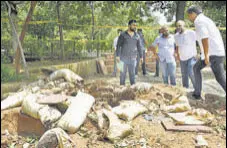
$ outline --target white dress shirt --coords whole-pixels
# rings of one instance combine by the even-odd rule
[[[115,37],[113,44],[114,49],[116,50],[117,48],[117,43],[119,36]]]
[[[174,45],[175,43],[173,35],[169,35],[168,38],[165,38],[162,36],[156,39],[152,45],[155,47],[158,46],[158,55],[160,59],[161,63],[162,62],[170,63],[175,62],[174,51]]]
[[[181,61],[185,61],[191,58],[196,56],[197,52],[196,47],[196,35],[195,31],[191,30],[185,30],[184,32],[180,34],[181,33],[176,33],[175,38],[176,46],[178,46],[179,56],[180,54],[180,59]]]
[[[210,56],[214,55],[217,56],[225,56],[225,52],[223,40],[221,36],[220,32],[213,21],[209,18],[203,15],[204,14],[199,14],[196,18],[194,22],[196,30],[196,34],[198,39],[199,44],[201,48],[201,58],[202,60],[205,59],[203,47],[202,49],[202,39],[207,38],[208,38],[208,55]]]

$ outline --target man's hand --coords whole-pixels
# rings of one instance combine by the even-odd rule
[[[143,63],[143,58],[140,58],[141,63]]]
[[[205,64],[208,65],[209,63],[209,56],[207,54],[205,57]]]
[[[159,57],[156,53],[155,55],[154,53],[156,60],[160,61]]]
[[[116,60],[118,64],[120,61],[120,57],[116,57]]]

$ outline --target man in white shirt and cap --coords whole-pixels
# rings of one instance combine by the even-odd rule
[[[176,48],[177,58],[180,62],[182,77],[182,81],[183,87],[188,88],[189,88],[189,77],[190,77],[193,87],[195,86],[195,80],[193,71],[193,67],[196,62],[196,57],[197,53],[196,48],[196,35],[195,31],[191,30],[185,29],[185,22],[181,20],[179,20],[176,24],[177,29],[177,33],[175,35]]]
[[[196,63],[193,68],[196,82],[195,89],[193,96],[197,99],[201,99],[202,81],[201,70],[205,67],[210,63],[211,68],[214,74],[217,81],[222,87],[225,91],[226,93],[226,72],[224,68],[225,49],[224,46],[223,40],[221,36],[220,32],[213,21],[209,18],[204,15],[201,8],[197,6],[190,6],[187,11],[188,17],[190,21],[194,22],[197,37],[201,50],[201,57]]]

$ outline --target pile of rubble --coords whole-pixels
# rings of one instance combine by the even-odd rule
[[[138,83],[132,86],[121,86],[108,83],[104,81],[95,81],[89,84],[84,84],[84,80],[78,75],[67,69],[61,69],[50,73],[50,75],[33,83],[22,89],[19,92],[11,94],[1,102],[1,110],[5,110],[14,107],[21,106],[21,112],[33,118],[39,119],[45,127],[46,132],[39,140],[37,147],[56,147],[57,145],[61,148],[66,147],[74,147],[75,143],[71,139],[68,134],[78,133],[82,135],[87,132],[82,126],[88,117],[99,130],[101,137],[97,138],[99,140],[103,140],[107,139],[116,145],[119,144],[118,142],[133,133],[133,126],[129,123],[142,113],[145,120],[153,120],[153,114],[164,114],[169,119],[165,118],[159,121],[166,130],[177,131],[183,131],[210,132],[213,130],[206,126],[213,120],[214,116],[204,109],[196,109],[191,107],[186,96],[179,94],[176,96],[169,96],[169,95],[148,83]],[[157,98],[147,98],[146,95],[151,94]],[[144,145],[144,140],[140,140],[139,143]],[[174,120],[169,120],[170,118]]]

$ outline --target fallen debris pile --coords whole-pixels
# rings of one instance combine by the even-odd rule
[[[209,133],[214,130],[210,127],[216,117],[208,111],[202,108],[196,108],[191,106],[187,96],[179,92],[174,93],[166,91],[170,87],[157,87],[147,83],[138,83],[132,86],[121,86],[108,83],[104,81],[95,81],[92,83],[84,85],[84,80],[79,76],[67,69],[59,70],[48,72],[49,76],[30,84],[16,93],[14,93],[1,102],[1,111],[16,107],[21,106],[21,112],[29,117],[40,120],[46,131],[39,140],[36,147],[74,147],[76,145],[70,137],[70,135],[76,134],[88,139],[87,145],[98,143],[96,141],[108,142],[120,147],[134,146],[139,145],[144,147],[148,146],[149,138],[143,138],[143,135],[137,136],[137,141],[126,142],[128,137],[132,137],[137,134],[133,125],[134,120],[141,120],[152,125],[153,123],[163,126],[165,130],[169,131],[200,132]],[[156,140],[156,145],[160,142]],[[154,121],[158,119],[157,123]]]

